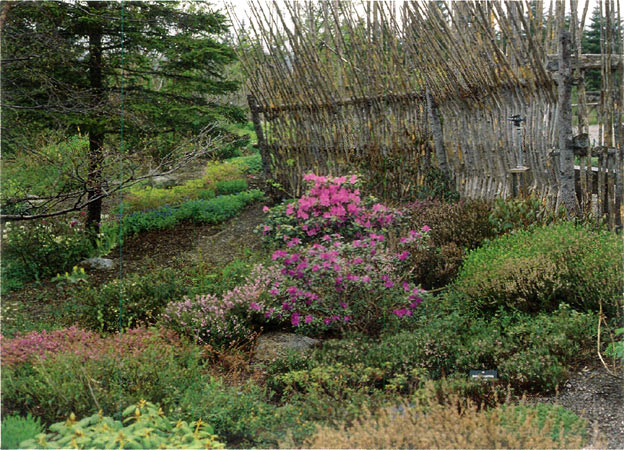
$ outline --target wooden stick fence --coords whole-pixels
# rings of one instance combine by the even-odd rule
[[[300,194],[302,175],[309,170],[324,173],[360,172],[382,199],[409,200],[432,167],[438,167],[453,180],[462,197],[491,198],[533,194],[554,207],[563,204],[570,210],[606,215],[612,227],[622,224],[622,148],[623,63],[619,5],[613,0],[602,0],[604,32],[601,55],[582,55],[580,42],[588,7],[572,0],[568,12],[563,1],[552,2],[547,12],[542,1],[382,2],[330,1],[320,3],[288,2],[280,9],[277,4],[251,2],[250,32],[240,34],[242,64],[247,73],[252,113],[261,142],[265,173],[294,195]],[[578,132],[573,136],[571,93],[575,80],[582,79],[585,69],[600,67],[603,73],[599,105],[599,145],[588,145],[588,103],[584,87],[577,87]],[[563,18],[570,13],[569,27]]]

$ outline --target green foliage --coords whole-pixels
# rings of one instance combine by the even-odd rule
[[[30,448],[121,448],[174,448],[187,449],[204,448],[211,449],[224,448],[223,444],[216,440],[212,427],[200,419],[189,424],[183,421],[171,421],[157,405],[142,400],[135,404],[128,406],[122,413],[123,420],[119,421],[101,414],[96,414],[78,421],[72,412],[68,420],[51,425],[49,435],[41,434],[35,439],[28,440],[23,444]]]
[[[239,107],[219,102],[218,96],[235,91],[240,83],[224,76],[225,67],[237,59],[234,50],[221,38],[228,30],[227,17],[209,8],[185,9],[174,3],[127,4],[121,13],[121,5],[110,3],[96,4],[87,3],[66,3],[18,4],[8,12],[3,30],[3,54],[14,61],[3,75],[12,88],[3,99],[9,107],[3,121],[3,136],[12,149],[23,134],[31,130],[60,126],[93,134],[114,133],[119,130],[120,104],[116,95],[120,87],[120,48],[124,49],[124,65],[133,69],[124,74],[124,110],[133,120],[133,126],[125,128],[124,137],[130,149],[156,146],[159,154],[165,154],[184,137],[195,134],[207,126],[221,122],[245,121],[244,113]],[[89,68],[97,49],[101,52],[101,61],[96,72]],[[132,26],[121,32],[121,17]],[[39,63],[35,66],[28,63],[34,56]],[[55,83],[48,82],[51,73]]]
[[[247,180],[242,179],[237,180],[225,180],[217,182],[216,187],[218,195],[226,195],[235,194],[247,190],[248,186]]]
[[[14,415],[3,417],[1,427],[1,449],[33,448],[33,446],[20,447],[20,443],[33,438],[44,431],[39,418],[27,414],[26,417],[22,417]]]
[[[78,268],[78,266],[74,266],[71,273],[66,272],[62,276],[59,272],[52,280],[52,281],[57,283],[58,286],[61,286],[67,283],[71,284],[86,283],[88,282],[88,277],[83,267]]]
[[[3,256],[2,260],[3,274],[3,290],[5,289],[4,280],[15,280],[8,283],[17,286],[22,282],[49,278],[59,272],[71,271],[74,265],[82,259],[90,256],[95,252],[88,235],[78,218],[74,219],[65,217],[33,221],[5,223],[3,229]]]
[[[190,180],[181,185],[170,188],[161,188],[151,187],[133,190],[124,197],[124,211],[128,212],[139,211],[158,208],[167,205],[175,205],[181,203],[186,200],[197,199],[210,199],[215,197],[215,190],[207,189],[203,180]]]
[[[229,181],[243,179],[243,171],[240,165],[232,163],[228,161],[222,162],[210,162],[206,167],[204,173],[203,180],[206,187],[215,191],[217,190],[217,183],[224,181]]]
[[[259,153],[255,153],[248,156],[244,156],[233,158],[231,158],[228,162],[236,166],[245,173],[250,174],[260,174],[262,171],[262,162],[261,157]]]
[[[453,203],[442,202],[436,199],[415,202],[404,208],[404,223],[411,229],[420,229],[425,225],[431,227],[430,235],[431,245],[425,248],[415,249],[410,249],[409,265],[412,269],[410,275],[415,283],[421,285],[426,289],[438,288],[447,284],[455,278],[463,260],[466,251],[477,247],[487,240],[495,236],[492,226],[488,220],[488,216],[491,210],[491,203],[478,200],[470,200]]]
[[[177,402],[184,391],[190,387],[204,382],[203,364],[200,349],[173,342],[166,336],[149,341],[145,346],[130,348],[121,340],[111,339],[109,347],[96,349],[90,354],[58,353],[38,360],[32,364],[2,369],[3,410],[22,413],[28,411],[37,416],[47,425],[63,419],[70,410],[78,416],[93,414],[100,410],[107,415],[115,414],[128,404],[144,399],[161,404],[165,410],[171,409]]]
[[[305,390],[317,388],[331,394],[336,402],[352,391],[399,393],[405,394],[416,391],[426,379],[438,379],[451,376],[456,390],[476,401],[493,401],[495,391],[509,384],[514,391],[551,391],[565,379],[569,365],[589,357],[595,344],[597,317],[592,313],[579,313],[563,305],[553,314],[542,313],[536,316],[500,311],[489,319],[476,317],[451,304],[441,305],[433,299],[424,302],[413,321],[403,326],[404,331],[387,334],[376,340],[357,335],[339,340],[327,340],[309,355],[299,356],[294,355],[269,364],[267,386],[278,394],[292,393],[295,388]],[[497,369],[499,376],[499,384],[491,387],[468,380],[469,370]]]
[[[455,283],[455,289],[462,294],[471,306],[483,311],[494,311],[501,306],[524,311],[555,310],[562,301],[581,310],[597,310],[601,301],[607,313],[613,313],[623,288],[622,284],[624,276],[622,264],[614,255],[621,255],[624,251],[624,242],[617,235],[567,223],[521,231],[498,238],[473,251],[468,255]]]
[[[536,424],[538,430],[542,430],[548,422],[550,432],[550,436],[553,441],[563,444],[568,437],[577,435],[585,439],[588,437],[587,428],[587,421],[583,419],[571,411],[559,405],[555,405],[539,403],[535,405],[522,404],[511,406],[504,406],[500,407],[500,420],[502,425],[508,427],[512,432],[520,424],[524,423],[529,415],[534,415]]]
[[[179,223],[185,221],[200,223],[216,224],[235,216],[246,206],[265,197],[260,190],[250,190],[232,195],[225,195],[206,200],[189,200],[174,208],[168,205],[154,210],[148,211],[135,212],[124,216],[122,220],[122,232],[124,236],[132,235],[147,231],[172,228]]]
[[[515,230],[521,229],[525,229],[531,226],[547,225],[564,221],[567,216],[565,209],[561,207],[556,213],[550,210],[539,200],[532,197],[526,198],[497,199],[494,204],[489,219],[496,234],[501,234]]]
[[[424,184],[417,187],[414,197],[418,199],[438,199],[444,201],[455,201],[459,200],[459,194],[455,189],[453,181],[437,168],[430,168],[425,175]]]
[[[132,274],[127,276],[122,280],[114,280],[101,286],[78,289],[74,290],[74,301],[80,307],[80,322],[94,330],[113,331],[134,327],[141,323],[153,324],[158,318],[163,309],[169,302],[178,300],[188,293],[188,286],[173,269],[163,269],[156,271],[152,271],[145,275]]]
[[[614,358],[619,359],[620,365],[624,365],[624,328],[620,328],[615,331],[616,336],[622,336],[620,340],[610,343],[605,353]]]
[[[51,191],[58,192],[67,192],[80,188],[75,177],[74,171],[86,157],[89,144],[88,139],[82,136],[72,136],[66,139],[59,135],[49,134],[51,135],[41,137],[38,143],[36,152],[20,152],[2,160],[3,181],[0,193],[3,201],[5,214],[11,212],[11,199],[27,195],[38,196],[48,196]],[[81,175],[86,177],[86,168],[83,168]]]

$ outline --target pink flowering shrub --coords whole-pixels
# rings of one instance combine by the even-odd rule
[[[72,326],[68,328],[51,331],[32,332],[25,335],[7,339],[0,336],[0,342],[2,349],[1,363],[3,368],[12,368],[60,354],[74,354],[82,357],[83,361],[89,359],[100,359],[111,353],[116,353],[131,357],[136,356],[151,345],[165,342],[174,345],[180,345],[180,341],[172,332],[163,330],[157,331],[144,328],[130,329],[123,333],[114,334],[107,337],[102,337],[96,333]]]
[[[296,237],[287,242],[287,250],[276,250],[272,256],[281,276],[274,279],[268,289],[268,295],[248,304],[250,309],[260,314],[267,320],[276,320],[305,333],[316,333],[334,330],[354,329],[372,334],[378,332],[386,321],[393,317],[410,317],[413,311],[423,300],[424,291],[404,280],[400,268],[410,255],[404,249],[397,253],[391,252],[385,244],[385,235],[371,233],[360,239],[346,241],[338,234],[321,236],[320,242],[304,247]],[[399,245],[425,245],[427,231],[416,232],[412,231]]]
[[[220,296],[210,294],[204,295],[198,295],[193,299],[186,297],[181,301],[169,303],[161,317],[161,321],[164,326],[190,337],[200,344],[206,344],[218,347],[249,337],[251,331],[248,321],[249,311],[258,310],[261,297],[265,294],[270,283],[282,276],[275,268],[266,268],[258,263],[254,268],[244,284],[233,289]]]
[[[401,215],[400,211],[389,208],[379,203],[372,197],[363,198],[360,191],[360,182],[356,175],[336,177],[319,176],[311,173],[304,176],[308,189],[302,197],[292,202],[282,204],[270,209],[265,206],[266,220],[256,231],[262,235],[265,242],[279,246],[285,244],[294,245],[293,238],[303,242],[318,242],[321,237],[328,234],[340,233],[344,238],[359,238],[371,232],[380,232],[396,222]]]

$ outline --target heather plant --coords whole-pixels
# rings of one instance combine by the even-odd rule
[[[249,337],[252,331],[249,325],[249,311],[252,305],[257,305],[271,283],[280,274],[273,268],[266,268],[261,264],[257,264],[252,270],[245,283],[228,290],[222,294],[199,294],[192,298],[186,297],[181,301],[172,302],[168,304],[162,316],[162,323],[167,327],[192,338],[198,343],[221,347]]]
[[[340,233],[345,239],[357,238],[372,232],[381,232],[397,221],[400,216],[400,211],[389,208],[379,203],[372,197],[362,198],[359,187],[361,183],[356,175],[330,178],[309,173],[303,177],[308,184],[308,189],[301,198],[277,206],[271,209],[264,207],[267,214],[264,224],[257,228],[257,232],[263,236],[263,240],[270,245],[281,246],[295,238],[304,242],[318,242],[322,236]]]
[[[351,241],[346,241],[338,234],[321,236],[321,242],[305,247],[299,238],[294,238],[287,242],[287,250],[276,250],[272,257],[279,270],[280,276],[274,280],[264,301],[250,303],[248,307],[268,320],[292,326],[299,332],[317,334],[333,330],[342,331],[350,329],[361,330],[375,335],[393,317],[408,319],[423,299],[424,293],[421,289],[403,280],[399,268],[409,256],[407,249],[394,254],[384,244],[385,238],[382,234],[371,233],[367,236]],[[421,232],[412,231],[402,240],[400,245],[423,245],[428,229],[424,227]]]
[[[47,424],[60,420],[71,410],[78,416],[96,413],[100,409],[105,414],[116,414],[125,404],[143,399],[150,401],[159,401],[166,411],[174,406],[182,392],[195,383],[200,383],[203,376],[203,364],[200,350],[181,341],[172,332],[139,329],[98,340],[92,345],[77,345],[72,349],[55,353],[47,352],[44,357],[33,356],[28,363],[2,367],[3,410],[18,412],[29,411]]]
[[[228,181],[245,178],[240,164],[231,163],[227,161],[222,162],[209,162],[205,169],[203,179],[205,187],[214,191],[217,191],[217,183],[224,181]]]
[[[482,311],[494,311],[501,306],[528,312],[555,310],[560,303],[564,302],[580,310],[599,310],[601,301],[607,314],[614,314],[623,289],[624,269],[619,258],[614,256],[624,254],[624,241],[616,234],[597,230],[567,222],[560,224],[517,231],[512,234],[502,236],[471,252],[467,257],[455,283],[455,289],[463,295],[467,304]]]
[[[43,428],[39,419],[28,414],[24,417],[18,416],[17,415],[5,416],[2,418],[1,429],[1,448],[6,449],[29,448],[19,446],[22,442],[35,437],[39,434],[43,432]]]
[[[224,444],[218,441],[211,426],[200,419],[190,423],[180,420],[174,422],[168,418],[160,407],[144,400],[140,401],[124,409],[122,413],[122,421],[116,420],[100,413],[78,420],[72,412],[66,421],[57,423],[50,426],[50,434],[40,434],[34,439],[27,440],[22,444],[29,448],[73,448],[77,449],[88,448],[167,448],[190,449],[200,448],[213,449],[224,448]]]
[[[174,186],[170,188],[161,188],[153,187],[137,188],[130,190],[124,197],[124,205],[123,210],[126,212],[132,212],[159,208],[166,205],[175,205],[187,200],[198,199],[202,199],[206,200],[215,197],[215,190],[206,188],[203,179],[197,180],[189,180],[178,186]]]

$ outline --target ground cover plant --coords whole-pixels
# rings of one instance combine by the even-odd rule
[[[492,285],[511,272],[487,269],[502,258],[525,257],[525,246],[543,239],[572,243],[565,256],[575,252],[580,268],[567,272],[566,282],[584,294],[588,280],[580,267],[608,269],[608,254],[620,245],[606,232],[563,221],[543,228],[535,225],[498,236],[488,215],[493,205],[483,202],[442,203],[431,200],[391,208],[362,193],[358,176],[325,177],[307,175],[308,189],[301,197],[264,209],[264,219],[254,238],[263,240],[267,249],[219,267],[204,268],[200,262],[188,267],[154,268],[144,273],[96,284],[89,274],[72,284],[73,272],[59,278],[55,293],[68,296],[62,310],[70,326],[2,337],[3,413],[31,417],[42,424],[37,438],[42,446],[57,447],[78,438],[76,427],[80,422],[85,445],[115,438],[100,432],[102,424],[121,432],[120,411],[143,400],[160,406],[166,423],[185,422],[191,432],[178,440],[164,429],[151,436],[184,447],[193,437],[191,422],[199,418],[210,427],[211,442],[239,448],[415,445],[414,433],[422,437],[419,443],[435,446],[482,446],[536,445],[553,448],[596,444],[585,421],[565,409],[543,405],[529,406],[515,402],[524,394],[539,395],[556,391],[574,369],[594,357],[599,313],[592,304],[568,296],[552,303],[533,302],[531,308],[517,308],[506,290],[504,300],[488,308],[477,307],[464,284],[485,278]],[[254,340],[261,334],[277,331],[313,337],[321,341],[307,352],[293,351],[263,362],[254,360]],[[162,217],[183,217],[192,222],[219,216],[218,207],[243,209],[237,195],[258,201],[263,194],[245,191],[204,200],[187,200]],[[443,289],[428,293],[421,285],[426,252],[436,252],[446,244],[461,251],[456,267],[458,278],[429,271]],[[469,371],[497,369],[496,381],[470,380]],[[471,262],[477,253],[499,255],[483,266]],[[617,288],[617,273],[603,277],[605,291]],[[601,343],[606,355],[615,347],[610,341]],[[617,312],[605,303],[604,310],[611,319]],[[242,183],[223,180],[223,190]],[[456,431],[475,429],[470,438]],[[593,256],[576,251],[582,247]]]

